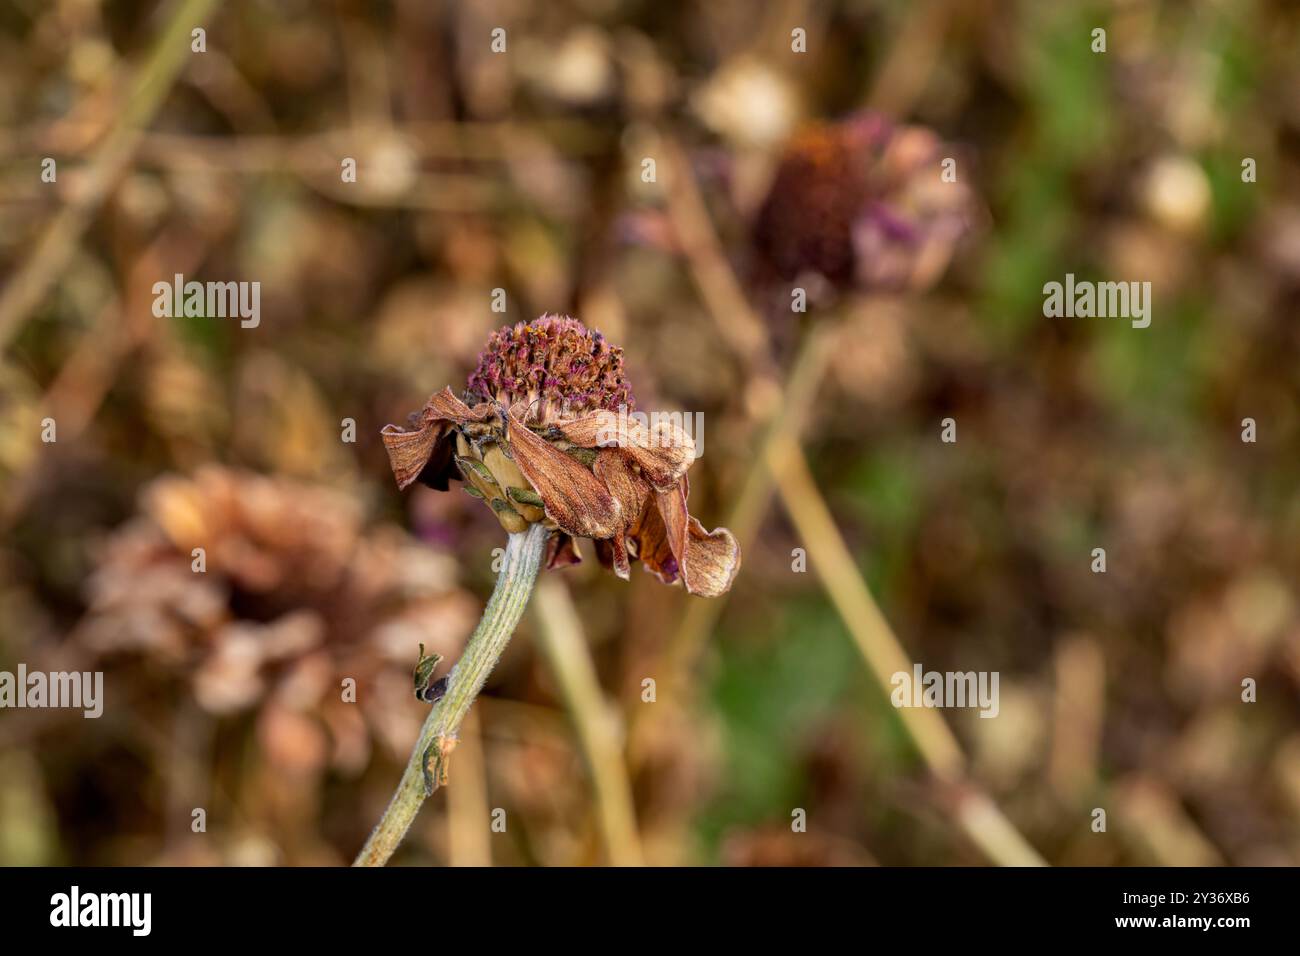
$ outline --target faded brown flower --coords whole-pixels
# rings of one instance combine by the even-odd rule
[[[327,763],[352,772],[364,767],[376,740],[395,756],[407,752],[418,727],[418,710],[410,707],[410,653],[420,641],[446,657],[458,653],[476,618],[476,600],[456,585],[456,563],[395,527],[367,528],[353,499],[329,487],[218,467],[203,467],[191,477],[167,476],[150,483],[142,495],[140,516],[114,532],[102,549],[89,583],[89,610],[74,632],[75,643],[117,667],[136,657],[151,670],[180,677],[200,709],[217,717],[255,712],[259,742],[277,766],[317,771]],[[344,679],[354,681],[356,704],[344,697]]]
[[[897,126],[879,114],[865,112],[835,124],[812,124],[793,136],[781,156],[773,181],[754,223],[754,241],[763,271],[787,281],[811,272],[840,287],[852,285],[871,290],[922,289],[935,283],[946,267],[957,243],[976,217],[976,203],[963,175],[944,176],[943,161],[953,156],[937,135],[922,126]]]
[[[695,456],[692,438],[669,420],[648,426],[629,416],[634,401],[623,371],[622,351],[575,319],[550,315],[493,332],[461,400],[448,387],[431,397],[405,428],[388,424],[382,434],[398,484],[402,489],[416,481],[446,491],[452,478],[463,480],[467,492],[486,501],[507,531],[515,533],[538,521],[555,531],[548,542],[547,567],[578,563],[574,537],[593,538],[601,561],[626,580],[636,558],[668,584],[680,579],[690,593],[713,597],[728,590],[741,563],[736,538],[725,527],[709,532],[687,511],[688,468]]]

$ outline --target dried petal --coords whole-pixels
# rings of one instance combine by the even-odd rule
[[[425,472],[427,466],[434,465],[428,478],[430,485],[446,491],[448,474],[453,452],[451,444],[442,441],[453,426],[470,421],[480,421],[491,413],[490,406],[482,405],[472,409],[453,395],[449,386],[431,396],[421,411],[412,416],[407,428],[390,424],[385,426],[381,433],[399,489],[405,489]]]
[[[684,476],[695,457],[695,445],[693,439],[669,417],[656,419],[651,427],[645,426],[636,418],[607,411],[601,411],[558,424],[558,429],[567,441],[584,448],[619,447],[640,467],[650,485],[662,490],[670,489]]]
[[[614,550],[611,544],[611,539],[598,539],[593,542],[598,560],[605,569],[613,569]]]
[[[639,516],[651,489],[646,480],[633,472],[629,461],[621,449],[600,449],[593,466],[594,475],[600,480],[619,504],[625,528]]]
[[[518,418],[511,414],[509,440],[513,456],[524,476],[537,491],[545,504],[545,514],[563,530],[578,537],[608,538],[621,527],[619,504],[606,487],[593,473],[573,458],[529,430]]]
[[[711,532],[706,531],[699,521],[692,516],[688,518],[688,533],[683,575],[685,584],[690,593],[706,597],[717,596],[729,590],[741,565],[741,552],[734,535],[725,527],[718,528]]]
[[[618,576],[626,580],[630,577],[630,562],[627,540],[627,526],[636,516],[640,516],[652,491],[646,480],[633,472],[631,463],[622,449],[606,448],[599,450],[593,468],[594,473],[606,486],[619,504],[624,524],[609,540],[608,564]]]
[[[679,563],[670,545],[664,520],[656,500],[648,498],[637,520],[627,533],[627,538],[635,545],[636,555],[649,571],[656,574],[664,584],[672,584],[678,579]]]
[[[609,565],[618,577],[624,580],[630,580],[630,561],[626,538],[624,534],[620,532],[608,540],[609,550]]]
[[[677,560],[680,570],[683,563],[682,558],[686,553],[688,533],[687,528],[689,515],[686,500],[686,489],[680,484],[670,491],[656,492],[655,501],[665,529],[666,540],[672,554]]]
[[[686,503],[687,485],[685,481],[672,491],[656,493],[656,504],[663,523],[667,543],[677,562],[684,585],[690,593],[705,596],[716,596],[728,590],[740,566],[740,551],[734,536],[724,527],[708,533],[698,521],[689,515]]]
[[[548,570],[575,565],[581,563],[582,559],[577,549],[575,539],[564,531],[556,531],[548,537],[545,566]]]

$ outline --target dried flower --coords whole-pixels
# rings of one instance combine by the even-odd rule
[[[152,670],[176,675],[204,711],[219,716],[255,711],[260,741],[277,764],[318,769],[326,762],[354,772],[365,764],[374,741],[396,756],[409,749],[418,710],[410,707],[410,653],[423,640],[442,656],[457,654],[474,623],[476,601],[456,584],[456,563],[394,527],[367,528],[353,499],[329,487],[211,466],[188,476],[166,476],[153,481],[142,494],[140,516],[112,533],[90,578],[89,608],[72,639],[100,659],[124,667],[135,656]],[[342,680],[355,681],[355,705],[342,698]],[[202,548],[202,573],[197,573],[195,551]]]
[[[843,122],[810,126],[794,136],[787,146],[754,225],[754,241],[764,270],[788,281],[807,273],[819,274],[835,285],[891,290],[923,288],[933,283],[947,266],[956,242],[974,219],[974,199],[962,176],[945,177],[943,161],[951,156],[934,132],[919,126],[896,126],[878,114],[863,113]]]
[[[444,491],[453,477],[464,481],[467,492],[486,501],[506,530],[515,533],[538,521],[553,530],[547,549],[548,568],[579,562],[573,537],[592,538],[603,563],[625,580],[636,557],[667,584],[680,579],[690,593],[713,597],[728,590],[741,562],[735,537],[724,527],[708,533],[686,510],[689,485],[686,472],[695,455],[692,438],[670,421],[659,421],[650,429],[627,415],[634,401],[623,371],[622,351],[573,318],[548,315],[493,332],[461,400],[446,387],[410,418],[407,428],[387,425],[382,434],[400,488],[417,481]]]

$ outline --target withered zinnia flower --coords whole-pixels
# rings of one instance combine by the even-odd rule
[[[835,285],[890,290],[925,288],[937,280],[947,265],[955,245],[975,217],[976,204],[963,176],[944,178],[942,161],[951,155],[937,135],[922,126],[898,126],[878,114],[866,112],[834,124],[813,124],[792,137],[782,154],[769,191],[758,212],[752,233],[762,268],[781,279],[790,281],[805,273],[819,274]]]
[[[648,427],[626,414],[635,406],[623,369],[622,351],[574,318],[545,315],[492,333],[461,400],[447,386],[411,417],[407,427],[385,426],[382,434],[399,488],[418,481],[439,490],[447,490],[451,479],[463,480],[467,492],[485,501],[508,532],[516,533],[539,521],[553,531],[547,545],[547,568],[579,562],[574,537],[593,538],[602,562],[626,579],[636,558],[668,584],[680,579],[690,593],[713,597],[728,590],[741,562],[736,538],[725,527],[709,532],[687,511],[688,468],[695,455],[692,438],[669,420]]]

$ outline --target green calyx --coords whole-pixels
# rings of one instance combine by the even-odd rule
[[[454,459],[466,483],[466,491],[472,496],[486,501],[505,530],[510,533],[520,533],[533,523],[541,522],[546,518],[542,498],[526,480],[512,456],[503,434],[490,433],[474,436],[474,441],[457,432],[457,453]]]

